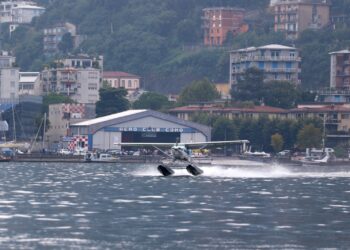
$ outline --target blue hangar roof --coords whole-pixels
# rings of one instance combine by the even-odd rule
[[[71,125],[71,128],[80,128],[87,129],[88,134],[93,134],[98,131],[104,128],[122,123],[140,119],[147,117],[153,117],[171,122],[187,127],[192,128],[202,133],[210,140],[211,136],[211,128],[207,126],[192,122],[183,120],[171,115],[166,114],[159,112],[151,110],[130,110],[110,115],[89,120],[75,124]]]

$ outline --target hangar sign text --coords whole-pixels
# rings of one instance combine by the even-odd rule
[[[194,129],[190,128],[162,128],[144,127],[108,127],[103,129],[106,132],[157,132],[176,133],[194,133],[195,131]]]

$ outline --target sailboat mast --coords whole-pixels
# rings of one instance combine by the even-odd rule
[[[45,111],[44,116],[43,120],[44,118],[43,123],[44,123],[43,128],[42,144],[42,147],[44,150],[45,146],[44,148],[45,144],[45,137],[46,123],[46,117],[47,115]]]
[[[13,140],[16,141],[16,132],[15,117],[14,106],[12,102],[12,112],[13,126]]]
[[[325,144],[326,130],[326,118],[327,114],[325,114],[323,118],[323,130],[322,143],[323,151],[325,148]]]

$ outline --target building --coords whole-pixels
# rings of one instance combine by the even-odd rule
[[[272,2],[272,6],[274,15],[274,30],[277,32],[286,32],[288,38],[292,39],[296,39],[301,32],[307,29],[319,29],[326,26],[330,23],[330,5],[327,0],[278,0]]]
[[[229,83],[215,83],[216,90],[217,90],[220,95],[221,99],[231,99],[231,97],[230,92],[231,88]]]
[[[28,4],[20,4],[12,8],[13,22],[13,23],[20,24],[24,24],[31,23],[32,19],[41,15],[45,12],[45,8],[39,6]]]
[[[63,23],[57,24],[55,26],[48,28],[44,29],[44,53],[47,55],[53,55],[59,52],[59,48],[58,46],[60,42],[61,42],[64,35],[68,33],[72,36],[73,42],[73,48],[77,48],[84,41],[86,37],[82,35],[77,35],[76,27],[74,24],[67,22]]]
[[[18,95],[19,91],[18,92],[19,78],[19,69],[20,68],[16,67],[15,61],[15,57],[12,56],[7,53],[9,52],[1,51],[0,52],[0,102],[7,102],[7,100],[13,100],[18,99]]]
[[[211,130],[209,127],[195,123],[182,120],[173,116],[150,110],[131,110],[114,114],[71,125],[70,130],[74,146],[91,150],[96,149],[104,150],[111,149],[117,149],[121,147],[114,143],[126,142],[152,142],[175,143],[179,140],[183,143],[188,142],[210,141],[211,137]]]
[[[347,49],[339,51],[333,52],[330,53],[331,57],[330,80],[330,87],[333,88],[341,90],[350,90],[350,50],[348,49]]]
[[[43,90],[40,79],[40,72],[19,72],[19,95],[27,95],[42,96],[43,94]]]
[[[71,97],[75,101],[79,103],[90,104],[95,104],[99,99],[99,91],[101,84],[101,71],[103,67],[103,57],[95,58],[84,55],[79,55],[77,56],[73,56],[57,61],[57,68],[48,68],[42,71],[41,78],[44,94],[51,93],[60,93]]]
[[[238,8],[222,7],[215,7],[211,8],[207,8],[203,9],[203,17],[202,15],[204,34],[204,45],[209,46],[221,46],[226,39],[229,32],[231,32],[231,35],[236,35],[242,32],[242,28],[245,11],[246,10]]]
[[[323,88],[325,89],[317,90],[315,100],[317,102],[335,104],[346,103],[350,103],[350,89],[348,90],[343,90],[331,88]]]
[[[220,116],[225,117],[229,119],[240,118],[258,118],[267,116],[271,119],[286,119],[288,114],[287,111],[288,110],[267,106],[238,107],[226,107],[215,105],[189,105],[191,106],[178,107],[170,110],[169,113],[176,116],[180,119],[187,120],[192,120],[193,117],[199,113],[203,113],[209,115]]]
[[[103,81],[107,81],[109,85],[114,88],[121,88],[121,87],[125,88],[128,92],[129,96],[136,92],[140,89],[140,81],[141,77],[139,76],[124,72],[115,71],[113,72],[103,72]]]
[[[254,67],[264,71],[264,77],[266,81],[274,80],[291,82],[296,85],[300,84],[300,77],[301,67],[300,65],[301,59],[299,55],[299,51],[295,48],[276,44],[265,45],[267,46],[256,47],[252,47],[236,50],[230,52],[230,85],[236,85],[238,81],[248,68]]]
[[[326,136],[327,144],[334,145],[341,143],[350,144],[350,104],[338,104],[316,103],[308,104],[300,105],[296,108],[288,110],[284,109],[266,106],[261,106],[245,107],[241,108],[237,107],[229,107],[210,105],[194,105],[174,108],[168,112],[173,115],[185,120],[192,120],[195,115],[202,114],[225,117],[229,119],[239,119],[246,118],[257,119],[262,117],[266,117],[272,120],[275,119],[286,119],[293,120],[317,118],[323,120],[326,131]]]
[[[32,23],[31,22],[33,18],[41,15],[45,12],[45,8],[43,7],[37,6],[36,2],[28,1],[3,1],[1,2],[0,3],[0,23],[24,24],[30,23]]]
[[[289,110],[288,118],[293,119],[318,118],[323,120],[326,131],[326,139],[328,145],[346,144],[350,143],[350,104],[341,104],[337,105],[331,104],[310,104],[308,105],[298,105],[298,107],[294,109]]]
[[[69,133],[69,129],[70,125],[76,123],[90,119],[95,118],[95,105],[83,104],[66,104],[62,103],[58,104],[49,105],[49,109],[48,118],[50,126],[48,130],[45,134],[45,141],[50,149],[58,149],[62,143]]]

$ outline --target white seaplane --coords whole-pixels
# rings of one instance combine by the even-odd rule
[[[157,169],[164,176],[170,176],[174,174],[173,167],[186,167],[186,169],[191,175],[197,176],[203,173],[201,169],[193,163],[191,156],[190,149],[199,148],[204,148],[208,146],[213,146],[229,144],[242,144],[242,149],[244,153],[247,147],[246,145],[250,142],[247,140],[233,140],[231,141],[217,141],[205,142],[183,143],[129,143],[127,142],[115,143],[115,145],[123,146],[142,147],[152,147],[158,150],[167,156],[172,161],[165,162],[165,161],[160,164]],[[170,155],[161,149],[165,147],[170,148]]]

